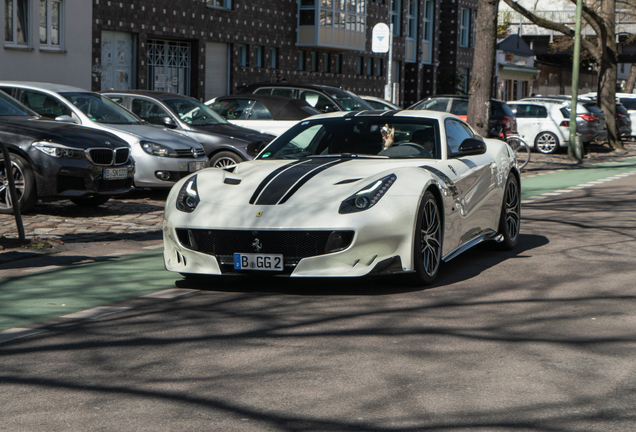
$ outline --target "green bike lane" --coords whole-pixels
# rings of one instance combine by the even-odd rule
[[[34,324],[82,311],[127,300],[165,290],[174,288],[174,283],[181,277],[164,269],[161,249],[157,249],[118,257],[104,257],[90,263],[81,263],[5,279],[0,279],[0,332],[12,329],[28,327],[37,328]],[[628,158],[622,160],[522,178],[522,200],[631,172],[636,172],[636,158]]]

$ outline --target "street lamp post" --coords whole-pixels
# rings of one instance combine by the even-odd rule
[[[388,12],[389,26],[389,48],[388,53],[387,76],[387,84],[385,88],[385,99],[393,103],[392,78],[391,72],[392,66],[392,57],[393,35],[393,31],[392,10],[393,0],[391,0],[389,6]]]
[[[578,101],[579,70],[580,56],[581,34],[582,4],[582,0],[577,0],[576,17],[575,34],[573,59],[571,100],[570,113],[570,123],[568,153],[569,157],[575,159],[580,163],[582,159],[581,138],[576,132],[577,107]]]

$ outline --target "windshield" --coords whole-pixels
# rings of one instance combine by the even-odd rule
[[[142,124],[142,121],[136,116],[106,96],[94,93],[59,93],[85,114],[89,119],[98,123],[109,124]]]
[[[374,108],[364,101],[355,95],[349,92],[334,88],[332,89],[327,89],[325,92],[332,98],[348,111],[374,110]]]
[[[0,116],[38,116],[38,114],[26,107],[16,100],[11,97],[0,91]]]
[[[434,119],[405,117],[401,118],[395,117],[384,118],[377,116],[360,116],[349,118],[343,117],[302,121],[275,140],[256,159],[295,159],[330,156],[386,158],[394,159],[417,158],[439,159],[441,156],[438,121]]]
[[[197,126],[224,124],[229,123],[204,104],[195,100],[178,98],[178,99],[165,100],[164,103],[169,106],[172,111],[178,115],[181,120],[190,125]]]

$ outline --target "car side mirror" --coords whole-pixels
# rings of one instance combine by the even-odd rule
[[[323,109],[323,112],[327,113],[331,112],[335,112],[338,111],[336,107],[334,105],[328,104],[329,105],[325,105]]]
[[[251,157],[253,157],[257,156],[260,151],[264,148],[266,144],[261,140],[250,143],[247,147],[246,150],[247,154]]]
[[[178,126],[174,120],[170,117],[166,116],[167,117],[162,117],[160,120],[163,125],[168,128],[173,129],[177,128]]]
[[[464,156],[484,154],[486,151],[486,146],[484,141],[478,139],[472,138],[466,138],[461,144],[458,150],[458,156]]]
[[[66,122],[72,123],[76,123],[76,122],[71,116],[67,115],[60,115],[62,116],[55,117],[55,121]]]

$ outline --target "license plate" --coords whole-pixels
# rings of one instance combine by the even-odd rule
[[[202,161],[197,161],[199,162],[189,162],[189,172],[194,172],[202,169],[206,167],[206,162]]]
[[[128,168],[104,168],[103,177],[103,178],[107,180],[124,179],[128,177]]]
[[[283,255],[279,254],[248,254],[234,253],[234,268],[238,270],[252,270],[275,271],[283,271]]]

